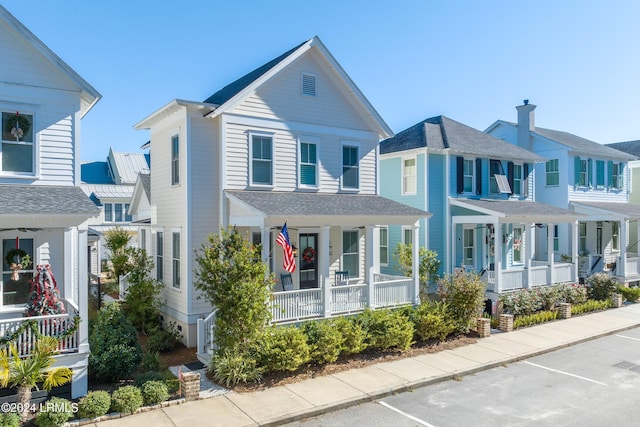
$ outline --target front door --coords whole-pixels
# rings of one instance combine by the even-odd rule
[[[318,265],[317,260],[317,249],[318,233],[299,233],[300,253],[299,263],[300,269],[299,268],[300,289],[318,288],[318,278],[317,269]]]

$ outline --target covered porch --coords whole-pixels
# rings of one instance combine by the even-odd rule
[[[601,202],[571,202],[572,209],[584,216],[579,223],[578,241],[580,257],[580,267],[579,272],[580,278],[585,278],[594,273],[602,272],[615,276],[619,282],[625,284],[640,281],[640,252],[638,248],[640,236],[640,207],[627,203]]]
[[[572,236],[577,235],[577,221],[580,215],[571,211],[532,201],[478,199],[452,199],[450,201],[452,208],[452,256],[455,268],[478,272],[487,286],[487,292],[497,294],[507,291],[578,280],[577,260],[577,241],[571,240],[565,253],[559,254],[560,245],[557,225],[565,224],[573,230]]]

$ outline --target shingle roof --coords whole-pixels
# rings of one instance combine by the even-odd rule
[[[268,216],[365,216],[369,215],[388,216],[406,216],[427,217],[431,215],[427,212],[375,195],[331,194],[283,192],[249,191],[226,191],[226,193],[251,206]]]
[[[582,201],[578,202],[572,202],[572,204],[578,205],[582,205],[608,211],[625,216],[636,219],[640,219],[640,206],[635,205],[628,203],[602,202],[585,202]]]
[[[62,214],[91,216],[99,214],[99,210],[79,187],[65,186],[7,185],[0,185],[0,215],[6,214],[29,215],[58,215]]]
[[[150,173],[140,173],[139,176],[140,181],[148,199],[151,200],[151,196]]]
[[[519,160],[531,162],[543,162],[543,158],[529,151],[508,143],[493,136],[443,116],[436,116],[425,120],[381,142],[380,147],[380,153],[383,154],[419,148],[448,149],[458,153],[497,158]]]
[[[537,222],[547,222],[562,217],[566,217],[568,222],[573,222],[575,219],[584,216],[573,211],[553,206],[538,202],[523,200],[500,200],[478,199],[468,199],[450,199],[454,204],[461,205],[465,205],[471,208],[475,207],[494,212],[508,218],[511,217],[535,217]]]
[[[290,55],[308,41],[304,41],[292,49],[254,70],[219,90],[205,100],[203,102],[218,105],[222,105],[270,70]]]
[[[607,144],[605,145],[609,147],[630,154],[636,158],[640,158],[640,140],[633,140],[635,141],[630,141]]]

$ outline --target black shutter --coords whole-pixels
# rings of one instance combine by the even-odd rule
[[[464,191],[463,172],[463,158],[464,157],[458,156],[456,160],[457,166],[457,172],[456,170],[457,178],[457,193],[461,195]]]
[[[482,192],[482,161],[479,157],[476,160],[476,194],[481,196]]]
[[[510,193],[510,194],[514,195],[514,163],[510,161],[509,161],[507,165],[507,177],[511,192]]]
[[[530,164],[526,163],[523,166],[523,172],[524,176],[523,185],[523,196],[528,197],[529,193],[529,165]]]

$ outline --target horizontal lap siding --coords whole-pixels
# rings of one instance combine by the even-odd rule
[[[69,116],[62,119],[39,132],[40,175],[41,181],[54,184],[69,184],[73,183],[74,173],[74,157],[75,155],[73,143],[73,125],[72,118]],[[42,120],[46,121],[46,117],[37,117],[38,122]]]

